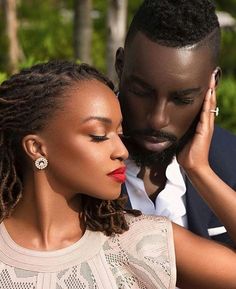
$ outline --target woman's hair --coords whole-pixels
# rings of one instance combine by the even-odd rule
[[[55,111],[61,107],[63,98],[67,90],[74,85],[78,85],[80,81],[97,80],[103,83],[114,91],[114,86],[110,80],[99,72],[94,68],[86,64],[78,64],[67,61],[50,61],[50,62],[36,65],[28,69],[24,69],[20,73],[13,75],[10,79],[3,82],[0,86],[0,178],[1,182],[0,187],[0,221],[9,216],[14,208],[17,204],[22,196],[23,186],[23,174],[24,160],[21,142],[25,135],[41,130]],[[95,230],[102,231],[109,235],[113,233],[121,233],[129,228],[124,217],[124,210],[125,202],[122,197],[114,201],[106,201],[93,198],[85,195],[81,195],[83,213],[86,224],[90,229]],[[139,214],[135,210],[133,214]]]

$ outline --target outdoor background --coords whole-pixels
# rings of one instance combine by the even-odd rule
[[[133,14],[143,0],[44,0],[0,0],[0,83],[10,75],[22,68],[30,66],[36,63],[53,59],[70,59],[90,63],[107,74],[116,82],[116,77],[114,71],[114,58],[117,47],[123,46],[124,36]],[[236,14],[236,0],[216,0],[217,11],[225,11],[221,14],[222,24],[222,42],[221,65],[223,72],[223,76],[217,93],[218,97],[218,105],[220,108],[220,114],[217,121],[220,125],[236,134],[236,26],[235,22]]]

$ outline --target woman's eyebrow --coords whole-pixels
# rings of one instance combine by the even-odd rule
[[[90,116],[88,117],[81,122],[84,123],[92,120],[96,120],[106,124],[112,124],[112,120],[110,118],[98,116]]]
[[[96,120],[105,124],[113,125],[112,124],[112,120],[110,118],[98,116],[92,116],[88,117],[81,122],[84,123],[94,120]],[[118,127],[122,125],[123,119],[121,119],[118,125]]]

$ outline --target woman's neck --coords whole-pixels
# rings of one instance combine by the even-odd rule
[[[65,196],[58,192],[53,191],[51,187],[49,186],[44,174],[36,176],[38,177],[27,178],[27,180],[24,184],[24,190],[22,199],[20,200],[11,216],[7,219],[3,221],[8,232],[14,241],[19,245],[26,248],[36,250],[54,250],[66,247],[76,242],[82,237],[84,230],[84,225],[81,221],[81,216],[79,206],[79,195],[67,199]]]

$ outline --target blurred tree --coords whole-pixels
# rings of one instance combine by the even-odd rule
[[[91,55],[92,32],[92,20],[91,16],[92,10],[92,1],[90,0],[74,0],[74,48],[75,58],[87,63],[92,64]]]
[[[106,40],[105,42],[106,36],[106,31],[105,26],[107,7],[107,1],[101,0],[95,0],[97,1],[93,1],[93,13],[92,11],[93,19],[93,26],[92,47],[92,53],[93,65],[97,67],[99,69],[104,72],[106,72]]]
[[[116,51],[118,47],[123,46],[126,33],[127,17],[127,0],[108,0],[107,26],[107,41],[106,39],[107,45],[107,60],[106,58],[107,66],[107,73],[110,78],[114,81],[116,80],[117,76],[114,68]]]
[[[18,22],[17,15],[16,0],[5,0],[4,6],[5,10],[6,22],[6,33],[8,40],[8,60],[7,69],[9,73],[14,73],[18,70],[20,61],[23,60],[23,54],[18,38]]]
[[[5,13],[5,0],[0,0],[0,36],[1,34],[0,41],[0,52],[1,50],[0,57],[0,71],[3,70],[4,70],[4,74],[5,72],[7,63],[6,54],[8,49],[7,46],[6,28]]]

